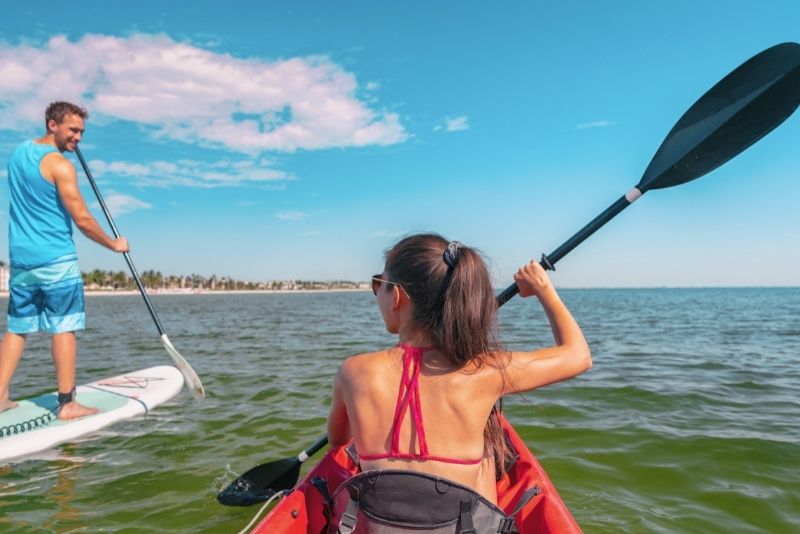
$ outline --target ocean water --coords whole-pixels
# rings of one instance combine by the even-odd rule
[[[506,400],[505,413],[540,460],[581,527],[588,533],[649,532],[800,532],[800,288],[709,289],[608,289],[564,290],[560,293],[582,326],[593,351],[594,369],[578,378]],[[186,391],[145,417],[122,422],[91,437],[0,467],[0,532],[239,532],[257,508],[227,508],[216,503],[215,495],[237,475],[258,464],[296,454],[324,432],[332,377],[340,361],[351,354],[393,344],[393,338],[385,332],[370,292],[333,293],[158,296],[152,298],[171,340],[201,376],[209,398],[199,407]],[[170,362],[139,296],[88,297],[88,329],[79,336],[79,382]],[[536,301],[516,298],[501,309],[502,338],[509,348],[527,348],[551,342],[546,320]],[[47,337],[32,336],[11,388],[15,397],[31,396],[55,389]]]

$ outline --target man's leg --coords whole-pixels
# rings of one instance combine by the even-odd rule
[[[9,400],[9,385],[24,350],[26,338],[25,335],[21,335],[8,332],[4,335],[2,344],[0,347],[0,412],[16,407],[17,403]]]
[[[58,385],[58,393],[69,394],[75,386],[75,379],[77,356],[77,341],[74,332],[65,332],[52,335],[51,349],[53,360],[55,365]],[[59,414],[59,419],[72,419],[94,414],[99,410],[91,408],[80,404],[74,399],[61,407]]]

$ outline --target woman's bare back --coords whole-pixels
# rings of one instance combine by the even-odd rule
[[[479,370],[472,366],[458,371],[437,349],[425,350],[419,375],[419,404],[424,436],[427,446],[427,457],[416,459],[390,457],[394,418],[403,371],[403,348],[396,348],[355,356],[347,360],[342,367],[344,398],[348,418],[359,454],[369,458],[361,460],[362,469],[405,469],[441,476],[471,487],[492,501],[496,501],[494,460],[484,456],[484,427],[501,388],[497,370],[485,365]],[[409,409],[399,427],[399,453],[421,455],[420,432]],[[455,463],[479,461],[479,463]]]

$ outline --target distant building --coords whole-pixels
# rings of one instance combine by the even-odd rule
[[[9,268],[4,262],[0,262],[0,292],[5,292],[9,291],[9,283],[10,273]]]

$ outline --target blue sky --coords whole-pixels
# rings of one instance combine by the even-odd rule
[[[717,81],[753,54],[782,41],[800,41],[800,3],[790,0],[761,3],[738,1],[696,2],[270,2],[254,8],[251,2],[82,2],[55,10],[7,7],[0,23],[0,170],[17,142],[42,134],[42,111],[52,99],[71,99],[86,105],[91,115],[82,146],[140,270],[154,269],[171,274],[225,275],[251,280],[298,278],[363,280],[382,269],[382,251],[405,233],[431,230],[480,248],[489,257],[498,286],[506,286],[516,266],[554,249],[636,183],[664,137],[687,108]],[[679,187],[650,192],[560,262],[552,279],[561,287],[752,285],[800,285],[800,113],[740,156],[703,178]],[[125,269],[123,259],[77,236],[82,268]],[[2,188],[0,227],[7,226],[7,188]],[[0,250],[7,250],[6,232],[1,231]],[[87,200],[93,194],[84,179]]]

